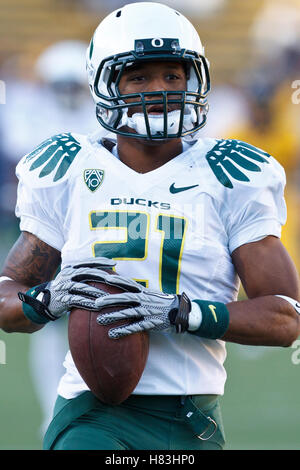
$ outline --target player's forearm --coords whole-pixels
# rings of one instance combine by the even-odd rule
[[[300,317],[290,303],[273,295],[246,300],[234,302],[227,304],[229,312],[229,326],[227,331],[222,339],[226,341],[231,342],[248,345],[282,346],[287,347],[291,345],[300,334]]]
[[[18,292],[27,292],[29,288],[39,285],[53,278],[54,275],[60,263],[60,253],[55,249],[45,243],[32,234],[27,232],[22,232],[10,251],[4,264],[2,272],[0,276],[4,276],[14,280],[0,282],[0,328],[7,332],[24,332],[31,333],[40,329],[41,325],[33,323],[24,315],[22,304],[18,297]]]
[[[30,288],[17,282],[8,280],[0,283],[0,329],[1,329],[8,333],[15,332],[32,333],[40,329],[44,325],[39,325],[31,322],[23,313],[22,304],[18,297],[18,292],[25,292]]]

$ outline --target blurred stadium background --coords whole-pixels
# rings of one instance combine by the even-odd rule
[[[217,137],[240,138],[260,147],[275,156],[285,168],[287,175],[287,189],[288,221],[283,231],[283,241],[300,269],[299,231],[300,95],[297,90],[300,86],[300,0],[168,0],[164,2],[178,9],[192,20],[199,32],[211,64],[212,86],[208,124],[202,135]],[[15,165],[21,157],[44,139],[57,132],[91,130],[97,126],[92,101],[88,94],[87,85],[79,70],[71,67],[75,60],[67,61],[85,47],[98,23],[110,11],[131,1],[108,0],[0,0],[0,218],[0,266],[18,235],[18,222],[14,216],[16,193]],[[290,348],[283,349],[260,347],[250,347],[228,344],[228,356],[226,362],[228,377],[225,394],[222,401],[228,449],[300,449],[300,411],[299,396],[300,374],[300,340]],[[41,437],[53,395],[51,388],[61,370],[59,362],[66,349],[66,324],[62,321],[56,330],[30,335],[0,333],[0,449],[41,449]],[[71,51],[60,60],[59,48],[49,51],[48,47],[61,41]]]

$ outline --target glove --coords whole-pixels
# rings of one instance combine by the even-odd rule
[[[188,319],[191,308],[191,302],[185,293],[178,295],[165,294],[161,292],[153,291],[143,287],[139,284],[135,282],[135,287],[139,289],[138,293],[126,292],[119,294],[113,294],[98,298],[95,302],[95,304],[99,310],[106,307],[130,307],[119,311],[110,313],[99,314],[96,321],[101,325],[108,325],[117,321],[128,319],[136,320],[130,323],[110,329],[108,333],[109,337],[113,339],[117,339],[138,332],[150,330],[158,331],[165,330],[176,327],[176,332],[180,333],[187,331],[189,324]]]
[[[134,292],[134,282],[121,276],[107,273],[105,270],[113,268],[117,263],[107,258],[90,258],[80,263],[65,266],[60,272],[55,279],[51,281],[32,288],[25,294],[19,291],[18,296],[23,303],[23,310],[26,316],[32,321],[36,323],[45,323],[51,320],[56,320],[75,307],[88,310],[98,310],[95,304],[95,299],[106,296],[107,292],[89,285],[85,282],[103,282],[108,284],[117,286],[125,290],[130,287]]]

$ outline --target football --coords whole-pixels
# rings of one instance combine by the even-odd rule
[[[122,403],[132,393],[139,381],[144,369],[147,360],[149,348],[149,337],[147,332],[140,332],[116,340],[108,338],[108,331],[113,325],[98,325],[97,320],[98,312],[74,308],[70,313],[68,327],[68,335],[70,351],[79,373],[93,394],[102,402],[113,405]],[[90,282],[90,284],[112,294],[124,292],[119,288],[99,282]],[[114,306],[101,310],[102,314],[117,310]],[[113,324],[118,326],[131,320],[123,320]]]

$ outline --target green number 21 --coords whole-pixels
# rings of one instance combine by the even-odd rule
[[[142,261],[147,259],[148,253],[149,232],[150,226],[150,214],[144,212],[122,211],[93,211],[89,214],[90,230],[123,230],[124,237],[122,239],[98,241],[93,244],[93,254],[96,258],[102,256],[118,260],[137,260]],[[187,225],[187,220],[183,217],[161,214],[157,214],[155,222],[155,231],[161,235],[160,255],[159,266],[159,286],[162,291],[168,293],[178,293],[179,288],[180,268],[183,249]],[[148,280],[138,280],[144,284],[148,286]]]

